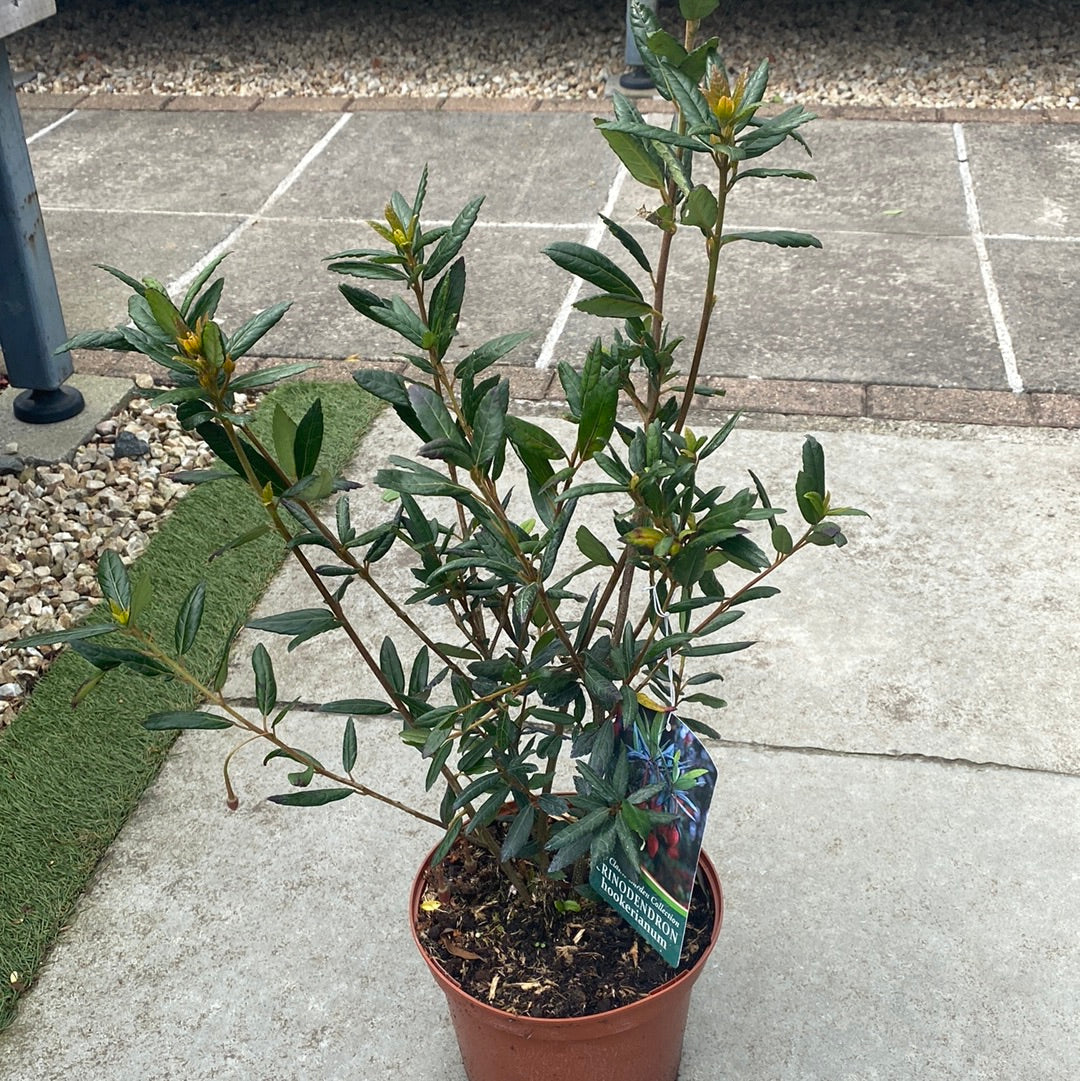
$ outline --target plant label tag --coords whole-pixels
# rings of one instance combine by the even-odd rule
[[[679,964],[707,816],[717,778],[717,770],[706,748],[692,731],[671,712],[642,710],[637,723],[621,732],[630,766],[630,790],[660,785],[662,788],[640,808],[670,816],[668,821],[652,828],[641,842],[636,880],[613,856],[593,867],[589,884],[674,968]]]

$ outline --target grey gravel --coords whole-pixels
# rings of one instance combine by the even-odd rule
[[[9,44],[13,65],[42,72],[23,92],[61,91],[179,93],[210,95],[303,96],[307,95],[583,99],[602,98],[609,74],[623,71],[624,11],[621,0],[399,0],[390,6],[377,0],[65,0],[58,15],[16,36]],[[724,0],[702,29],[719,37],[730,67],[741,69],[767,56],[774,70],[772,89],[780,99],[825,104],[1023,108],[1080,107],[1080,6],[1073,0],[874,0],[766,0],[755,5]],[[666,0],[659,11],[665,24],[676,27],[677,7]]]
[[[28,635],[71,627],[81,620],[101,597],[96,578],[97,560],[103,550],[112,549],[128,563],[142,552],[165,516],[188,489],[170,479],[171,472],[208,466],[213,458],[201,443],[181,430],[170,405],[155,410],[145,398],[134,398],[123,412],[99,424],[92,439],[77,451],[72,462],[21,467],[0,482],[0,647]],[[0,652],[0,728],[9,723],[56,650],[46,647]],[[116,452],[135,441],[146,448],[143,457],[126,457]]]

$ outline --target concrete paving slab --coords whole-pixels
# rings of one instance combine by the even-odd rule
[[[355,354],[368,359],[385,359],[413,349],[402,337],[361,317],[337,291],[342,283],[372,288],[382,296],[400,292],[395,283],[373,282],[331,274],[326,269],[326,257],[338,251],[381,243],[364,221],[328,222],[309,219],[266,220],[240,237],[233,254],[222,268],[228,282],[220,312],[227,326],[278,300],[291,299],[294,305],[285,319],[266,336],[260,348],[276,355],[341,358]],[[565,294],[570,279],[539,252],[551,241],[567,238],[567,231],[523,228],[484,228],[477,224],[466,246],[467,293],[453,354],[458,359],[487,339],[516,330],[533,331],[534,337],[514,351],[511,359],[524,365],[534,362]]]
[[[113,265],[136,277],[151,276],[168,281],[183,274],[242,220],[231,216],[195,216],[141,213],[112,213],[105,210],[65,210],[53,206],[45,209],[44,214],[57,285],[69,334],[112,326],[127,320],[127,303],[132,291],[97,265]]]
[[[130,398],[134,390],[133,381],[75,373],[63,384],[78,390],[84,395],[85,407],[79,414],[64,421],[48,424],[29,424],[16,419],[13,413],[13,402],[22,389],[11,387],[0,390],[0,444],[17,443],[17,456],[27,463],[53,463],[63,460],[70,461],[78,447],[85,443],[98,423],[111,416]]]
[[[1070,432],[875,424],[864,422],[815,424],[826,452],[830,490],[839,501],[868,510],[874,518],[845,521],[852,542],[842,550],[810,551],[780,570],[772,581],[784,592],[767,603],[751,605],[729,636],[760,643],[724,663],[707,665],[725,674],[718,695],[731,703],[725,711],[703,718],[731,742],[885,755],[914,754],[1080,774],[1080,731],[1060,720],[1073,714],[1080,605],[1080,574],[1044,554],[1069,550],[1075,525],[1065,511],[1080,483],[1080,437]],[[342,665],[342,654],[353,656],[342,631],[320,637],[289,654],[283,637],[248,631],[242,637],[231,670],[228,693],[242,698],[254,693],[248,655],[261,640],[274,658],[283,697],[313,704],[379,693],[359,662]],[[803,429],[781,422],[769,429],[744,423],[708,471],[708,480],[737,490],[750,484],[744,468],[754,468],[774,500],[798,522],[792,489],[799,466]],[[389,513],[371,479],[391,454],[411,454],[416,441],[391,414],[384,414],[368,436],[349,475],[367,485],[350,499],[358,531],[385,520]],[[315,603],[303,571],[289,562],[255,609],[259,617]],[[384,613],[359,586],[347,595],[354,624],[370,631],[374,649],[390,629]],[[380,563],[380,581],[397,596],[405,596],[412,580],[406,550],[395,550]],[[443,612],[424,607],[421,625],[437,639],[453,632]],[[614,500],[587,522],[595,534],[614,543],[610,514]],[[568,425],[549,416],[540,422],[565,441]]]
[[[1075,392],[1080,389],[1080,336],[1070,316],[1076,309],[1076,299],[1080,282],[1080,241],[1053,243],[1024,240],[991,240],[987,246],[1011,337],[1019,374],[1025,387],[1030,390]]]
[[[519,222],[589,222],[604,204],[618,164],[599,137],[592,135],[590,119],[577,115],[411,112],[355,113],[350,123],[277,205],[274,214],[298,213],[357,218],[380,217],[389,195],[396,188],[411,202],[424,164],[429,164],[430,175],[425,209],[428,220],[452,219],[467,201],[479,194],[487,195],[482,212],[484,221]]]
[[[964,125],[971,170],[984,230],[989,233],[1060,237],[1080,235],[1080,130],[1074,127],[1048,126],[1004,127],[990,124]]]
[[[40,110],[28,110],[24,108],[21,111],[21,119],[25,135],[28,138],[62,118],[67,110],[52,109]]]
[[[772,378],[1008,389],[972,243],[967,238],[821,232],[823,250],[781,249],[750,243],[732,244],[722,255],[717,308],[703,366],[704,374]],[[698,326],[705,263],[701,237],[686,229],[677,236],[666,302],[669,325],[691,337]],[[556,348],[555,359],[578,363],[590,340],[604,331],[605,321],[574,311]],[[657,249],[656,230],[634,232],[651,253]],[[600,249],[619,259],[618,243],[605,237]]]
[[[681,1081],[888,1079],[988,1081],[1010,1076],[1072,1081],[1080,1064],[1080,1041],[1072,1021],[1080,1004],[1080,956],[1071,946],[1080,930],[1080,897],[1072,858],[1080,838],[1080,782],[1073,778],[920,763],[726,749],[717,754],[721,780],[706,840],[725,885],[727,913],[719,946],[694,994]],[[0,1063],[9,1081],[52,1081],[90,1074],[105,1081],[288,1079],[312,1076],[464,1081],[443,1001],[412,947],[405,920],[405,890],[435,831],[359,797],[322,809],[294,810],[267,805],[260,797],[282,789],[278,770],[260,768],[258,753],[234,759],[243,802],[231,815],[220,800],[220,759],[232,740],[186,734],[110,852],[0,1047]],[[392,726],[375,720],[359,728],[360,761],[400,791],[417,792],[415,753],[399,746]],[[340,720],[307,716],[295,720],[318,730],[311,753],[336,754]]]
[[[316,114],[277,115],[270,124],[248,113],[148,113],[109,110],[77,113],[60,129],[36,141],[31,148],[31,158],[43,206],[134,211],[207,212],[246,214],[255,211],[315,142],[326,133],[334,119]]]
[[[815,174],[817,182],[777,178],[739,180],[728,198],[728,228],[748,227],[950,236],[968,235],[966,211],[951,129],[946,125],[918,125],[886,122],[818,120],[802,129],[814,155],[810,158],[800,146],[784,144],[762,158],[745,162],[743,169],[758,167],[799,169]],[[652,208],[657,202],[656,194],[631,181],[624,186],[616,206],[618,220],[631,219],[643,203]],[[652,118],[666,127],[670,119]],[[707,174],[700,165],[702,182]]]

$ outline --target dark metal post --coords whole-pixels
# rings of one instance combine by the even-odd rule
[[[632,91],[644,91],[653,89],[653,83],[644,65],[631,28],[631,0],[627,0],[625,25],[626,29],[626,40],[624,58],[628,69],[619,79],[619,88]],[[655,13],[657,0],[638,0]]]
[[[69,352],[56,356],[53,351],[67,339],[55,279],[5,45],[0,38],[0,343],[10,384],[27,389],[14,400],[15,418],[30,423],[50,423],[66,419],[81,412],[85,404],[79,390],[61,385],[74,369]]]

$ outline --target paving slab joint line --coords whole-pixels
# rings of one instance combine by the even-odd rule
[[[726,748],[778,754],[793,754],[811,757],[866,759],[891,762],[911,762],[949,768],[1030,774],[1070,778],[1080,781],[1080,776],[1077,772],[1036,766],[1028,766],[992,761],[981,761],[960,757],[952,757],[913,752],[865,751],[849,750],[808,745],[790,745],[763,743],[754,741],[722,739],[711,741],[712,745]]]
[[[311,111],[428,111],[551,112],[579,113],[593,109],[609,110],[609,99],[509,98],[450,97],[446,94],[423,96],[382,95],[378,96],[325,95],[289,98],[268,98],[258,95],[116,94],[85,91],[55,92],[23,89],[16,92],[20,106],[29,109],[71,108],[76,104],[93,109],[129,110],[278,111],[268,103],[289,100],[288,111],[303,111],[307,102]],[[1080,109],[1053,108],[1025,109],[943,106],[874,106],[836,105],[804,101],[800,102],[823,119],[921,123],[969,123],[1015,125],[1080,125]],[[671,111],[672,105],[661,97],[642,99],[653,112]]]

